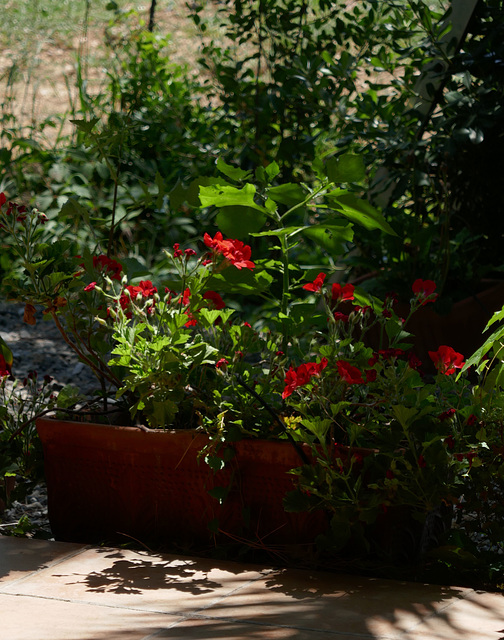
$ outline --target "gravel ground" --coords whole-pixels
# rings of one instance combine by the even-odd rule
[[[77,384],[83,393],[88,393],[97,386],[96,379],[86,366],[80,362],[74,352],[65,342],[53,322],[43,319],[42,313],[38,312],[36,325],[32,326],[23,323],[23,305],[0,302],[0,334],[13,353],[13,365],[12,372],[14,376],[21,379],[25,377],[30,370],[36,370],[40,378],[46,375],[53,377],[56,385]]]
[[[36,370],[39,378],[48,375],[54,378],[53,386],[57,389],[71,383],[78,386],[85,395],[97,387],[96,378],[78,359],[72,350],[64,341],[55,325],[50,321],[44,321],[39,311],[36,326],[31,326],[23,323],[23,305],[0,302],[0,335],[5,341],[13,353],[13,363],[12,372],[15,377],[22,379],[32,370]],[[50,527],[47,515],[47,493],[44,485],[39,485],[26,498],[23,502],[13,502],[11,508],[5,511],[1,517],[0,534],[12,529],[23,516],[27,516],[36,530],[44,535],[50,535]]]

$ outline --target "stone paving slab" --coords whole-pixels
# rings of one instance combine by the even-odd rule
[[[265,567],[136,551],[4,537],[0,537],[0,640],[154,640],[159,638],[177,640],[206,640],[210,638],[226,640],[385,640],[504,640],[504,596],[465,588],[393,581],[321,572]]]

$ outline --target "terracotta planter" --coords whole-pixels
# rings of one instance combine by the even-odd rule
[[[266,544],[287,544],[311,541],[328,525],[324,514],[289,514],[284,512],[282,502],[285,493],[293,488],[293,478],[286,472],[302,463],[290,443],[259,440],[242,441],[235,444],[236,456],[225,470],[216,474],[197,455],[209,438],[195,431],[158,431],[47,419],[38,419],[37,428],[43,447],[48,496],[49,517],[53,533],[58,540],[87,542],[132,537],[145,542],[178,542],[186,544],[208,542],[213,538],[208,526],[217,519],[220,535],[245,540],[261,540]],[[222,507],[207,491],[219,486],[231,486],[230,492]]]

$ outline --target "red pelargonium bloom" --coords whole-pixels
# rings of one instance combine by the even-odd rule
[[[2,191],[0,194],[0,207],[2,207],[7,201],[7,199],[4,193]]]
[[[436,352],[428,351],[429,355],[438,371],[446,375],[449,375],[454,373],[456,369],[461,369],[465,364],[463,355],[457,352],[451,347],[445,345],[441,345]]]
[[[191,293],[189,288],[186,288],[183,293],[182,297],[181,302],[182,305],[187,306],[189,303]]]
[[[157,288],[153,285],[151,281],[147,280],[148,281],[140,281],[139,286],[140,289],[143,297],[146,298],[150,296],[153,296],[156,292],[157,294]]]
[[[122,294],[119,301],[120,305],[123,310],[129,306],[131,300],[136,300],[140,294],[143,298],[147,298],[157,293],[157,288],[153,285],[151,281],[147,280],[148,281],[140,281],[139,286],[131,285],[127,286],[125,290],[129,292],[129,296],[125,293]]]
[[[354,291],[355,287],[350,283],[348,283],[343,286],[338,283],[332,283],[331,296],[333,302],[348,301],[354,300]]]
[[[444,442],[449,450],[453,450],[455,446],[455,441],[452,435],[450,435],[445,438]]]
[[[197,324],[197,319],[188,311],[184,311],[185,315],[189,318],[187,322],[186,322],[184,326],[187,328],[191,327],[192,326],[196,326]]]
[[[402,356],[405,354],[404,350],[403,350],[399,348],[389,348],[387,349],[383,349],[378,352],[380,357],[387,360],[392,360]]]
[[[121,275],[123,268],[121,264],[117,261],[113,259],[109,258],[105,254],[93,257],[93,267],[104,272],[109,275],[112,280],[121,280]]]
[[[343,360],[339,360],[336,364],[340,375],[343,380],[349,384],[365,384],[361,373],[358,368]]]
[[[348,322],[349,318],[349,316],[341,312],[335,312],[334,315],[334,317],[336,321],[340,321],[344,323]]]
[[[85,288],[84,286],[84,291],[90,291],[94,290],[97,284],[96,282],[90,282]]]
[[[216,362],[216,365],[215,365],[217,369],[226,369],[228,364],[229,364],[226,358],[222,358]]]
[[[290,396],[294,390],[308,383],[313,376],[320,375],[321,371],[327,366],[328,362],[327,358],[324,357],[319,363],[312,362],[301,364],[295,369],[291,366],[286,373],[286,376],[284,381],[286,385],[282,394],[282,398],[284,399]]]
[[[450,408],[439,415],[438,418],[442,422],[449,419],[455,415],[456,411],[456,409],[452,408]]]
[[[377,377],[377,371],[374,369],[370,369],[365,371],[366,378],[366,382],[368,383],[375,382]]]
[[[251,254],[251,247],[238,240],[228,239],[224,239],[221,232],[217,232],[213,238],[207,233],[204,234],[204,243],[215,252],[221,254],[233,265],[240,270],[243,268],[254,269],[256,265],[250,260]]]
[[[305,284],[302,289],[312,292],[316,292],[320,291],[323,285],[325,279],[327,275],[323,273],[319,273],[313,282]]]
[[[432,302],[436,300],[439,294],[435,294],[436,284],[432,280],[428,280],[416,279],[412,286],[412,290],[418,300],[422,306],[428,302]]]
[[[422,365],[422,361],[412,352],[411,351],[408,355],[408,365],[410,368],[420,372]]]
[[[11,367],[6,361],[4,356],[0,352],[0,378],[2,378],[11,374]]]
[[[209,305],[211,309],[221,310],[225,308],[225,304],[221,296],[216,292],[211,290],[207,290],[203,295],[203,299],[208,301]]]

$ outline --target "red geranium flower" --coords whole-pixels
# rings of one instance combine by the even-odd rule
[[[140,289],[143,297],[146,298],[153,295],[157,292],[157,288],[153,285],[151,281],[147,280],[148,281],[140,281],[139,286]]]
[[[343,313],[339,312],[335,312],[334,315],[335,320],[337,321],[341,321],[345,323],[348,322],[349,318],[349,316]]]
[[[187,306],[189,303],[191,293],[189,288],[186,288],[183,293],[181,301],[180,301],[182,305]]]
[[[97,283],[96,282],[92,282],[85,287],[84,286],[84,291],[90,291],[95,289]]]
[[[93,267],[100,270],[106,272],[104,273],[110,272],[108,274],[112,280],[121,280],[121,275],[123,268],[121,264],[117,261],[109,258],[105,255],[93,256]]]
[[[471,413],[467,420],[467,424],[468,426],[472,426],[477,423],[477,419],[476,415],[472,414]]]
[[[362,378],[362,374],[358,368],[343,360],[341,360],[336,362],[338,371],[342,379],[349,384],[364,384],[364,380]]]
[[[302,289],[313,292],[318,292],[322,288],[324,281],[327,275],[323,273],[319,273],[313,282],[305,284]]]
[[[438,371],[446,375],[454,374],[455,369],[461,369],[465,364],[463,355],[457,352],[451,347],[445,345],[441,345],[436,352],[429,351],[428,353],[432,360]]]
[[[413,369],[420,372],[421,367],[422,365],[422,361],[412,352],[411,351],[408,355],[408,366]]]
[[[444,421],[452,417],[456,412],[455,408],[451,408],[442,413],[438,416],[438,419],[443,422]]]
[[[366,382],[368,383],[376,381],[377,375],[377,371],[374,369],[370,369],[365,371],[366,378]]]
[[[415,295],[422,306],[429,302],[435,301],[438,295],[434,293],[436,285],[432,280],[428,280],[416,279],[412,286],[412,290]]]
[[[0,352],[0,378],[2,378],[11,374],[11,367],[6,361],[4,356]],[[0,194],[0,196],[2,195],[4,194]]]
[[[226,368],[229,363],[228,362],[225,358],[221,358],[221,359],[217,361],[216,365],[215,365],[217,369]]]
[[[131,300],[136,300],[140,294],[143,298],[147,298],[151,296],[155,293],[157,293],[157,288],[153,286],[152,282],[148,280],[149,281],[141,281],[138,286],[132,285],[127,286],[126,291],[130,294],[123,293],[120,297],[119,304],[124,311],[129,305]]]
[[[185,324],[184,326],[187,328],[197,325],[197,321],[195,317],[188,311],[184,311],[185,315],[187,315],[189,319],[188,320]]]
[[[295,389],[308,383],[313,375],[319,375],[323,369],[327,366],[328,361],[325,357],[318,363],[311,362],[302,364],[295,369],[291,366],[287,372],[284,381],[286,385],[282,394],[282,398],[284,399],[290,396]]]
[[[225,304],[221,296],[216,292],[211,290],[207,290],[203,295],[203,299],[207,300],[211,309],[221,310],[221,309],[225,308]]]
[[[222,254],[227,260],[237,268],[241,270],[242,268],[255,269],[255,264],[250,260],[251,254],[251,249],[249,245],[245,245],[242,241],[229,239],[223,239],[222,232],[217,232],[213,238],[207,233],[204,234],[204,243],[216,253]]]
[[[331,296],[333,302],[348,301],[354,300],[354,292],[355,286],[349,283],[343,286],[338,283],[333,283],[332,286]]]
[[[383,359],[390,360],[397,358],[404,355],[405,354],[404,350],[397,348],[388,348],[390,349],[385,349],[379,350],[379,354]]]

